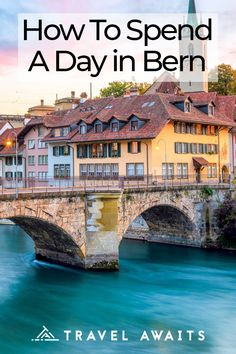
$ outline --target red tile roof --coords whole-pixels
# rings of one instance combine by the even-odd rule
[[[171,120],[224,126],[229,127],[235,126],[234,117],[236,96],[219,96],[214,92],[207,93],[203,92],[189,93],[182,95],[159,93],[158,94],[115,98],[111,97],[98,99],[88,100],[84,103],[79,105],[76,109],[64,112],[56,112],[51,115],[44,116],[44,124],[48,127],[52,128],[57,127],[72,126],[72,131],[65,137],[53,137],[50,132],[44,139],[46,141],[61,141],[84,142],[113,140],[132,139],[151,139],[157,136],[166,124]],[[102,133],[95,133],[93,129],[82,135],[78,131],[78,123],[82,121],[91,126],[96,119],[108,124],[113,116],[117,119],[126,123],[118,132],[111,132],[109,126],[105,128]],[[215,112],[214,116],[209,116],[198,108],[197,105],[202,102],[207,103],[214,102],[215,106]],[[145,122],[142,127],[136,131],[131,131],[128,122],[132,114],[138,117]],[[175,105],[175,102],[183,101],[188,97],[193,103],[191,112],[185,113]]]
[[[7,129],[4,133],[0,135],[0,156],[14,155],[16,152],[15,146],[14,145],[10,147],[6,146],[6,142],[9,140],[11,140],[13,142],[15,142],[15,135],[13,132],[14,130],[17,134],[18,137],[20,132],[21,132],[22,128],[15,128],[13,129]],[[18,148],[18,151],[20,154],[23,150],[24,146],[22,144],[21,147]]]

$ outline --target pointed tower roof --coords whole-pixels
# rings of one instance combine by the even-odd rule
[[[187,24],[194,26],[192,27],[196,27],[198,26],[198,22],[196,10],[195,0],[189,0],[189,1],[188,13]]]

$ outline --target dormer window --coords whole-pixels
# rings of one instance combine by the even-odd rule
[[[118,132],[119,130],[119,123],[117,122],[112,122],[111,125],[111,131],[114,132]]]
[[[190,113],[191,111],[191,103],[189,101],[185,101],[184,110],[186,112]]]
[[[137,131],[138,129],[138,120],[134,120],[130,122],[131,126],[131,131]]]
[[[95,133],[102,133],[102,124],[101,123],[97,123],[94,125],[94,129]]]
[[[213,116],[214,116],[214,106],[213,105],[209,105],[208,108],[208,115]]]
[[[79,130],[80,134],[86,134],[87,130],[87,128],[85,124],[81,124],[83,125],[80,125]]]

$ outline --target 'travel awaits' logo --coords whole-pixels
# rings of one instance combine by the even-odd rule
[[[43,329],[36,338],[30,340],[33,341],[59,341],[59,339],[55,338],[51,332],[44,326],[43,325]]]

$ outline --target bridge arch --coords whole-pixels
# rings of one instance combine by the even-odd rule
[[[7,218],[12,221],[21,228],[31,237],[34,242],[35,248],[36,259],[46,260],[46,261],[68,265],[82,265],[84,256],[81,249],[70,234],[66,230],[54,223],[44,219],[36,217],[21,215],[10,217]]]
[[[195,210],[195,206],[191,198],[186,198],[186,195],[179,195],[178,198],[172,196],[170,192],[154,193],[154,197],[145,199],[145,194],[140,197],[138,195],[132,196],[126,203],[125,210],[127,210],[127,216],[123,225],[122,237],[127,238],[145,239],[149,241],[199,247],[201,246],[201,239],[199,230],[197,226]]]

